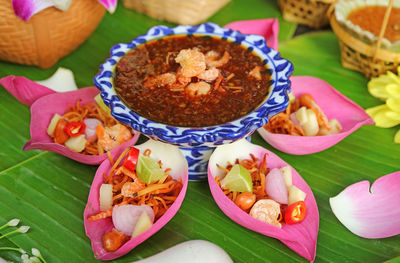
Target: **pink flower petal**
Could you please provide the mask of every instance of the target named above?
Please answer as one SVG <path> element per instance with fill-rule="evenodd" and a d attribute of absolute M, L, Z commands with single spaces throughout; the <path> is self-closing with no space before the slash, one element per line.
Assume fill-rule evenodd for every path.
<path fill-rule="evenodd" d="M 151 149 L 151 157 L 157 160 L 161 160 L 164 166 L 172 169 L 173 178 L 182 178 L 183 187 L 177 198 L 165 214 L 156 221 L 150 229 L 130 240 L 114 252 L 108 252 L 104 250 L 102 242 L 102 236 L 113 228 L 112 219 L 108 218 L 95 221 L 88 221 L 87 218 L 92 215 L 100 212 L 99 205 L 99 189 L 104 180 L 103 173 L 107 173 L 111 169 L 111 165 L 108 159 L 103 162 L 99 167 L 92 183 L 86 207 L 84 213 L 84 222 L 86 234 L 91 240 L 92 248 L 96 258 L 102 260 L 111 260 L 126 254 L 157 232 L 167 223 L 171 220 L 178 210 L 182 203 L 186 192 L 188 181 L 188 166 L 186 160 L 178 148 L 174 146 L 150 140 L 143 144 L 134 146 L 142 151 L 148 148 Z M 123 150 L 121 148 L 119 151 L 112 154 L 114 160 L 116 160 Z"/>
<path fill-rule="evenodd" d="M 64 146 L 53 142 L 47 133 L 47 128 L 52 117 L 57 113 L 62 115 L 68 107 L 75 104 L 78 99 L 81 99 L 81 103 L 84 104 L 90 102 L 94 102 L 94 98 L 100 91 L 94 87 L 89 87 L 74 91 L 61 93 L 54 93 L 40 98 L 33 103 L 31 107 L 31 120 L 30 129 L 31 139 L 24 145 L 23 150 L 30 150 L 37 149 L 55 152 L 82 163 L 91 164 L 100 164 L 103 160 L 107 159 L 107 154 L 97 155 L 87 155 L 71 151 Z M 136 143 L 140 133 L 135 132 L 133 138 L 127 142 L 111 150 L 111 153 L 115 152 L 120 148 L 125 148 Z"/>
<path fill-rule="evenodd" d="M 276 50 L 278 49 L 278 43 L 279 23 L 277 19 L 261 19 L 257 20 L 236 21 L 227 25 L 223 27 L 228 28 L 233 30 L 237 30 L 244 34 L 254 34 L 263 36 L 266 39 L 268 46 Z"/>
<path fill-rule="evenodd" d="M 281 134 L 275 134 L 268 132 L 263 128 L 257 129 L 260 134 L 270 145 L 283 152 L 298 155 L 302 155 L 314 153 L 322 151 L 336 144 L 363 125 L 374 123 L 370 116 L 359 106 L 339 92 L 326 82 L 318 78 L 305 76 L 296 76 L 291 78 L 293 92 L 296 97 L 302 94 L 307 93 L 311 94 L 314 98 L 316 102 L 326 115 L 330 119 L 336 118 L 343 127 L 342 132 L 333 135 L 319 136 L 296 136 Z"/>
<path fill-rule="evenodd" d="M 14 8 L 14 13 L 19 17 L 25 21 L 27 21 L 30 17 L 44 9 L 54 5 L 51 0 L 12 0 L 13 10 Z"/>
<path fill-rule="evenodd" d="M 117 0 L 98 0 L 100 4 L 101 3 L 110 13 L 113 13 L 115 11 L 117 4 Z"/>
<path fill-rule="evenodd" d="M 370 188 L 370 181 L 362 181 L 349 186 L 336 196 L 330 199 L 330 203 L 332 211 L 342 224 L 352 232 L 357 235 L 366 238 L 384 238 L 400 234 L 400 172 L 396 172 L 381 177 L 374 182 Z"/>
<path fill-rule="evenodd" d="M 54 93 L 56 92 L 44 86 L 38 84 L 24 77 L 18 77 L 11 75 L 0 79 L 0 84 L 19 101 L 27 106 L 31 106 L 34 101 L 43 96 Z"/>
<path fill-rule="evenodd" d="M 293 185 L 296 186 L 307 194 L 305 201 L 307 209 L 307 215 L 303 222 L 291 225 L 284 225 L 281 229 L 258 220 L 252 217 L 235 205 L 232 201 L 228 199 L 214 180 L 214 176 L 220 176 L 222 172 L 216 165 L 217 163 L 223 166 L 229 161 L 232 162 L 237 158 L 241 159 L 248 158 L 250 153 L 260 159 L 267 153 L 267 164 L 268 168 L 280 168 L 289 165 L 273 153 L 259 146 L 250 143 L 245 140 L 240 140 L 234 143 L 218 147 L 210 157 L 208 169 L 208 180 L 211 192 L 216 203 L 225 214 L 234 221 L 247 228 L 262 234 L 268 236 L 278 239 L 297 253 L 310 261 L 314 260 L 316 253 L 316 245 L 319 226 L 319 214 L 317 205 L 311 189 L 298 173 L 292 168 Z"/>

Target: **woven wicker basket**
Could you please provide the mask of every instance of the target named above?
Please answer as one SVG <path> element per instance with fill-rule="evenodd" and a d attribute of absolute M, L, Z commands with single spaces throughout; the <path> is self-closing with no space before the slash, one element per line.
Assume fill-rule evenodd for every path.
<path fill-rule="evenodd" d="M 33 16 L 27 21 L 23 21 L 14 14 L 10 0 L 0 0 L 0 60 L 29 65 L 35 65 L 44 68 L 48 68 L 52 66 L 62 57 L 68 54 L 86 40 L 86 39 L 95 29 L 101 20 L 105 12 L 105 8 L 95 0 L 73 0 L 69 10 L 64 12 L 52 7 L 44 10 Z"/>
<path fill-rule="evenodd" d="M 283 15 L 283 18 L 288 21 L 306 25 L 313 28 L 319 28 L 324 26 L 328 24 L 329 20 L 327 14 L 326 14 L 331 4 L 335 3 L 338 0 L 279 0 L 278 2 Z"/>
<path fill-rule="evenodd" d="M 144 13 L 153 18 L 161 20 L 165 20 L 171 22 L 184 25 L 195 25 L 207 19 L 231 0 L 123 0 L 123 4 L 128 8 L 133 9 L 139 12 Z"/>
<path fill-rule="evenodd" d="M 382 33 L 377 45 L 367 44 L 356 38 L 347 32 L 337 21 L 334 12 L 334 7 L 329 12 L 330 22 L 332 29 L 339 39 L 339 44 L 341 52 L 341 59 L 343 67 L 361 72 L 368 78 L 376 77 L 389 71 L 397 72 L 395 71 L 400 64 L 400 52 L 395 52 L 383 49 L 380 48 L 380 41 L 383 35 Z"/>

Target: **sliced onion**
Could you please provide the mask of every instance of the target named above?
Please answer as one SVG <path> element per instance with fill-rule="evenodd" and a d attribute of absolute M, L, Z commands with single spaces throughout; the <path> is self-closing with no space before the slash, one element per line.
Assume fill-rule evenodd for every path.
<path fill-rule="evenodd" d="M 88 139 L 94 136 L 96 136 L 96 128 L 98 124 L 101 124 L 102 126 L 102 122 L 99 120 L 95 118 L 88 118 L 84 120 L 85 125 L 86 123 L 85 135 L 86 139 Z"/>
<path fill-rule="evenodd" d="M 282 172 L 277 168 L 272 168 L 266 177 L 265 184 L 266 193 L 268 194 L 270 198 L 281 204 L 287 204 L 288 202 L 288 192 L 284 178 Z"/>
<path fill-rule="evenodd" d="M 143 212 L 147 213 L 152 222 L 154 222 L 154 214 L 153 210 L 150 206 L 146 205 L 122 205 L 118 206 L 114 206 L 112 214 L 112 219 L 114 226 L 117 230 L 122 231 L 126 236 L 131 236 L 133 232 L 137 222 L 140 216 Z"/>
<path fill-rule="evenodd" d="M 299 121 L 296 116 L 296 113 L 294 112 L 290 114 L 290 120 L 296 125 L 301 126 L 300 122 Z"/>

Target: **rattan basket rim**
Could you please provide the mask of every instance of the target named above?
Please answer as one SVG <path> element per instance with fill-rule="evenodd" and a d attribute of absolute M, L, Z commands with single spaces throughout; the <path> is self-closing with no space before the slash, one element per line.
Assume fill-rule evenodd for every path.
<path fill-rule="evenodd" d="M 376 58 L 386 61 L 400 61 L 400 52 L 396 52 L 380 48 L 376 51 L 376 47 L 374 45 L 368 44 L 356 38 L 347 32 L 338 22 L 336 18 L 332 9 L 328 11 L 329 19 L 330 17 L 330 22 L 332 29 L 337 36 L 343 43 L 351 48 L 356 51 L 360 53 L 370 57 L 374 56 L 376 52 Z"/>

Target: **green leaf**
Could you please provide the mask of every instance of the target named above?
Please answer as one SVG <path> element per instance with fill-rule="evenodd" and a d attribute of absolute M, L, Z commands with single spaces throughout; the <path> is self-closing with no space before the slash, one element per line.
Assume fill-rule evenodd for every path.
<path fill-rule="evenodd" d="M 99 262 L 94 259 L 89 240 L 85 234 L 82 217 L 90 186 L 97 167 L 81 164 L 54 153 L 38 151 L 23 152 L 21 148 L 29 138 L 30 109 L 21 104 L 0 87 L 0 225 L 15 217 L 20 218 L 22 224 L 32 226 L 28 233 L 15 235 L 0 240 L 0 246 L 17 246 L 29 251 L 33 247 L 38 248 L 48 262 Z M 363 180 L 372 182 L 381 176 L 399 170 L 400 146 L 392 144 L 395 128 L 383 129 L 366 125 L 333 147 L 323 152 L 306 156 L 292 156 L 273 149 L 256 133 L 252 136 L 253 142 L 272 150 L 296 169 L 310 185 L 316 198 L 320 214 L 320 229 L 318 238 L 316 262 L 380 262 L 394 258 L 391 262 L 397 261 L 400 254 L 400 236 L 376 240 L 363 239 L 352 234 L 337 220 L 331 211 L 328 198 L 336 195 L 348 185 Z M 208 240 L 220 246 L 237 262 L 306 262 L 302 258 L 278 241 L 251 231 L 236 224 L 223 214 L 212 198 L 207 182 L 190 182 L 185 200 L 175 217 L 160 231 L 125 256 L 111 262 L 130 262 L 147 257 L 186 240 L 201 239 Z M 365 108 L 378 105 L 382 103 L 368 94 L 366 85 L 367 81 L 361 74 L 342 68 L 337 40 L 332 32 L 313 33 L 290 40 L 295 28 L 295 24 L 282 21 L 276 2 L 263 0 L 241 1 L 233 0 L 209 20 L 223 25 L 238 20 L 278 17 L 280 21 L 280 49 L 282 56 L 294 62 L 296 75 L 311 75 L 324 79 L 345 95 Z M 81 46 L 50 69 L 44 70 L 32 67 L 0 62 L 0 77 L 11 74 L 25 76 L 32 79 L 43 79 L 48 77 L 60 66 L 72 69 L 79 87 L 90 86 L 100 64 L 105 60 L 112 45 L 119 42 L 126 42 L 143 33 L 150 27 L 159 24 L 171 24 L 155 20 L 131 10 L 124 8 L 121 3 L 113 15 L 107 14 L 93 35 Z M 0 251 L 0 257 L 20 263 L 20 255 L 15 252 Z M 8 229 L 1 229 L 0 234 L 7 233 Z"/>

